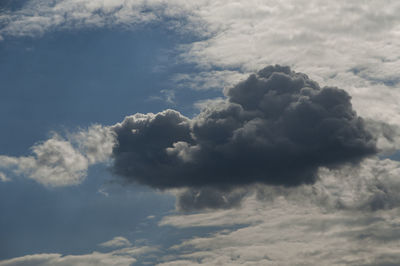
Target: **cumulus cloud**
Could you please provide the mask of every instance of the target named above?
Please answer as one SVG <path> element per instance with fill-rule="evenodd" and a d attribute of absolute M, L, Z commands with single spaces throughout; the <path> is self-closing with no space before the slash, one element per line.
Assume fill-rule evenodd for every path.
<path fill-rule="evenodd" d="M 231 206 L 227 198 L 238 199 L 228 191 L 236 186 L 258 183 L 287 186 L 316 183 L 318 167 L 326 167 L 332 169 L 347 163 L 355 164 L 364 158 L 376 153 L 375 139 L 366 129 L 363 121 L 352 108 L 349 95 L 343 90 L 333 87 L 321 87 L 304 74 L 291 71 L 289 67 L 269 66 L 252 75 L 248 79 L 225 91 L 226 99 L 209 105 L 191 120 L 174 110 L 168 110 L 155 114 L 137 114 L 125 118 L 123 122 L 111 127 L 116 134 L 117 144 L 113 152 L 113 171 L 127 180 L 136 182 L 160 189 L 189 187 L 194 189 L 181 194 L 179 205 L 185 206 L 184 199 L 194 201 L 199 207 L 207 202 L 201 195 L 213 195 L 216 206 Z M 217 196 L 214 189 L 220 190 L 223 194 Z"/>
<path fill-rule="evenodd" d="M 60 186 L 72 184 L 79 184 L 85 176 L 88 165 L 87 158 L 74 149 L 70 143 L 55 135 L 50 139 L 40 144 L 37 144 L 32 147 L 33 156 L 21 157 L 0 156 L 0 165 L 2 168 L 11 169 L 16 174 L 21 174 L 29 177 L 47 186 Z"/>
<path fill-rule="evenodd" d="M 10 156 L 0 155 L 0 169 L 6 172 L 10 172 L 16 175 L 22 175 L 32 179 L 46 186 L 54 187 L 80 184 L 86 176 L 89 165 L 99 162 L 104 162 L 109 158 L 115 143 L 113 134 L 108 128 L 98 125 L 94 125 L 85 130 L 72 134 L 66 139 L 57 134 L 53 134 L 51 138 L 43 142 L 39 142 L 32 147 L 32 155 L 28 156 L 14 157 Z"/>

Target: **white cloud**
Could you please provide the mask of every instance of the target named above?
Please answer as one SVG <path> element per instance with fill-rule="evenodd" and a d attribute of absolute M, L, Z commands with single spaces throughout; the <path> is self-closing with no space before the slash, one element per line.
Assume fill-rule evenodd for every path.
<path fill-rule="evenodd" d="M 209 31 L 214 32 L 211 36 L 200 41 L 186 45 L 182 57 L 185 61 L 194 63 L 206 69 L 213 67 L 225 69 L 238 68 L 244 73 L 252 72 L 270 64 L 284 64 L 292 66 L 295 70 L 308 74 L 323 85 L 338 86 L 348 91 L 354 96 L 353 103 L 361 115 L 394 124 L 400 124 L 399 107 L 397 103 L 400 97 L 398 74 L 400 68 L 399 49 L 399 18 L 396 14 L 400 11 L 400 3 L 396 1 L 385 1 L 385 5 L 380 1 L 339 1 L 331 2 L 317 0 L 307 1 L 257 1 L 217 1 L 201 7 L 196 13 L 208 26 Z"/>
<path fill-rule="evenodd" d="M 54 187 L 80 184 L 86 176 L 89 165 L 108 160 L 115 142 L 114 137 L 109 129 L 98 125 L 90 126 L 87 131 L 83 130 L 74 134 L 70 134 L 69 139 L 65 139 L 55 133 L 49 140 L 35 144 L 32 148 L 32 155 L 28 156 L 14 157 L 10 156 L 0 155 L 0 169 L 11 172 L 17 175 L 22 175 L 30 178 L 46 186 Z"/>
<path fill-rule="evenodd" d="M 194 237 L 174 247 L 170 252 L 177 252 L 181 254 L 161 265 L 180 265 L 180 260 L 189 260 L 186 265 L 364 265 L 372 262 L 381 256 L 393 252 L 400 247 L 398 243 L 398 234 L 392 238 L 387 234 L 398 229 L 398 212 L 388 211 L 382 218 L 380 214 L 353 214 L 345 212 L 325 213 L 317 208 L 304 207 L 288 204 L 284 200 L 270 206 L 257 205 L 258 210 L 264 217 L 263 221 L 245 226 L 238 229 L 225 230 L 203 237 Z M 257 211 L 251 208 L 249 215 Z"/>
<path fill-rule="evenodd" d="M 75 29 L 99 27 L 107 27 L 116 25 L 127 28 L 134 28 L 136 25 L 150 22 L 159 21 L 165 18 L 175 18 L 184 16 L 190 9 L 186 6 L 184 1 L 173 1 L 171 2 L 156 0 L 147 1 L 143 0 L 109 0 L 105 1 L 101 0 L 64 0 L 55 2 L 47 0 L 33 0 L 26 3 L 23 8 L 14 12 L 8 12 L 1 15 L 0 21 L 6 25 L 0 30 L 0 35 L 7 36 L 40 36 L 49 31 L 64 29 Z"/>
<path fill-rule="evenodd" d="M 116 142 L 114 134 L 109 128 L 99 125 L 93 125 L 86 130 L 82 130 L 77 133 L 70 135 L 70 139 L 77 142 L 82 153 L 89 159 L 89 163 L 93 164 L 97 162 L 103 162 L 108 160 L 112 152 L 112 150 Z"/>
<path fill-rule="evenodd" d="M 117 236 L 119 237 L 114 237 L 114 238 L 110 240 L 100 244 L 100 246 L 104 247 L 115 248 L 126 247 L 131 246 L 131 244 L 129 240 L 121 236 Z"/>
<path fill-rule="evenodd" d="M 44 185 L 49 186 L 60 186 L 78 184 L 81 182 L 86 175 L 86 171 L 88 167 L 88 159 L 78 151 L 74 149 L 72 145 L 67 141 L 62 139 L 55 134 L 52 138 L 42 143 L 34 145 L 32 148 L 33 156 L 19 157 L 0 156 L 0 167 L 12 169 L 15 174 L 23 175 L 27 176 Z"/>
<path fill-rule="evenodd" d="M 164 258 L 165 262 L 158 265 L 183 265 L 182 259 L 188 265 L 318 265 L 347 265 L 363 265 L 370 263 L 387 254 L 392 253 L 399 248 L 398 239 L 400 235 L 392 233 L 398 230 L 398 209 L 378 213 L 351 213 L 346 211 L 326 212 L 316 207 L 291 204 L 281 199 L 271 204 L 251 203 L 243 208 L 248 214 L 237 213 L 237 219 L 242 218 L 245 223 L 248 216 L 256 215 L 263 218 L 238 228 L 225 230 L 203 237 L 194 237 L 171 248 L 171 253 L 179 253 L 176 257 Z M 226 223 L 221 220 L 220 226 L 225 226 L 231 222 Z M 188 217 L 182 216 L 182 220 Z"/>
<path fill-rule="evenodd" d="M 247 78 L 247 74 L 240 73 L 237 71 L 232 71 L 226 70 L 218 71 L 212 70 L 214 71 L 204 71 L 199 73 L 185 74 L 176 74 L 173 79 L 177 83 L 179 87 L 186 88 L 190 88 L 198 90 L 204 90 L 215 89 L 228 88 Z"/>
<path fill-rule="evenodd" d="M 4 173 L 0 172 L 0 181 L 3 182 L 7 182 L 11 180 L 4 174 Z"/>
<path fill-rule="evenodd" d="M 160 90 L 160 95 L 154 96 L 150 96 L 148 100 L 153 101 L 163 101 L 168 104 L 173 105 L 175 105 L 175 91 L 173 90 L 167 89 L 164 89 Z"/>

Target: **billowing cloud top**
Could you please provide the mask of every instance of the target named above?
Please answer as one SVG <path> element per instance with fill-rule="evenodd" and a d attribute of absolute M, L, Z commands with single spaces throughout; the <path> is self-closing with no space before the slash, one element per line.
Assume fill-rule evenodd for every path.
<path fill-rule="evenodd" d="M 346 163 L 357 163 L 362 159 L 377 152 L 375 140 L 365 128 L 363 121 L 352 108 L 350 96 L 343 90 L 333 87 L 322 88 L 304 74 L 291 71 L 289 67 L 269 66 L 250 76 L 248 79 L 225 91 L 226 99 L 213 102 L 206 107 L 194 118 L 190 119 L 173 110 L 168 110 L 155 114 L 137 114 L 126 117 L 124 121 L 111 128 L 116 133 L 117 143 L 113 152 L 114 162 L 113 171 L 127 180 L 162 189 L 166 188 L 193 187 L 214 187 L 220 189 L 255 183 L 289 186 L 314 183 L 317 178 L 316 174 L 319 167 L 333 168 Z"/>

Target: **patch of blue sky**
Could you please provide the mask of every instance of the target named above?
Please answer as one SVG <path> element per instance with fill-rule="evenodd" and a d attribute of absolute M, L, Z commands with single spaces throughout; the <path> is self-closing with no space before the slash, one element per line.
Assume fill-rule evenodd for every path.
<path fill-rule="evenodd" d="M 172 102 L 162 98 L 161 90 L 174 90 L 178 88 L 171 77 L 176 73 L 191 73 L 197 68 L 192 65 L 179 63 L 176 58 L 178 44 L 192 41 L 191 36 L 178 35 L 159 26 L 153 26 L 149 29 L 144 27 L 133 31 L 103 29 L 48 33 L 40 38 L 11 38 L 0 43 L 0 119 L 2 127 L 0 134 L 0 154 L 19 156 L 29 154 L 32 144 L 46 139 L 50 131 L 62 132 L 71 131 L 97 123 L 109 125 L 122 121 L 123 117 L 138 112 L 156 112 L 169 108 L 174 108 L 189 116 L 193 116 L 197 111 L 193 103 L 200 100 L 221 96 L 221 91 L 196 91 L 180 88 Z M 0 221 L 0 259 L 39 253 L 83 254 L 98 249 L 98 244 L 119 235 L 129 238 L 133 243 L 140 238 L 159 244 L 177 242 L 181 234 L 165 227 L 159 228 L 156 222 L 146 219 L 150 214 L 159 217 L 174 209 L 174 196 L 156 193 L 150 189 L 132 185 L 126 188 L 108 184 L 110 173 L 103 164 L 89 169 L 88 178 L 79 186 L 49 189 L 28 179 L 13 178 L 13 182 L 0 183 L 0 207 L 2 214 Z M 100 192 L 105 188 L 118 191 L 107 196 Z"/>

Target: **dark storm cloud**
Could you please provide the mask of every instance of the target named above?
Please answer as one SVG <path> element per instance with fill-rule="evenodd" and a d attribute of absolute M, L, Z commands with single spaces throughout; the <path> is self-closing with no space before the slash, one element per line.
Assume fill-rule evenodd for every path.
<path fill-rule="evenodd" d="M 197 195 L 197 205 L 202 205 L 206 200 L 201 198 L 200 189 L 206 187 L 209 195 L 215 195 L 214 203 L 220 201 L 221 206 L 231 204 L 222 190 L 255 183 L 288 186 L 296 186 L 302 184 L 311 184 L 315 182 L 317 169 L 321 166 L 333 168 L 346 163 L 357 163 L 362 159 L 377 152 L 374 138 L 365 128 L 363 121 L 352 108 L 350 96 L 343 90 L 333 87 L 322 88 L 304 74 L 291 71 L 289 67 L 269 66 L 252 75 L 248 79 L 225 91 L 226 99 L 208 106 L 197 116 L 190 119 L 173 110 L 166 110 L 157 114 L 137 114 L 125 118 L 123 122 L 114 126 L 118 144 L 113 151 L 114 162 L 113 171 L 127 180 L 162 189 L 187 187 L 191 189 L 179 199 L 194 200 L 193 195 Z"/>

